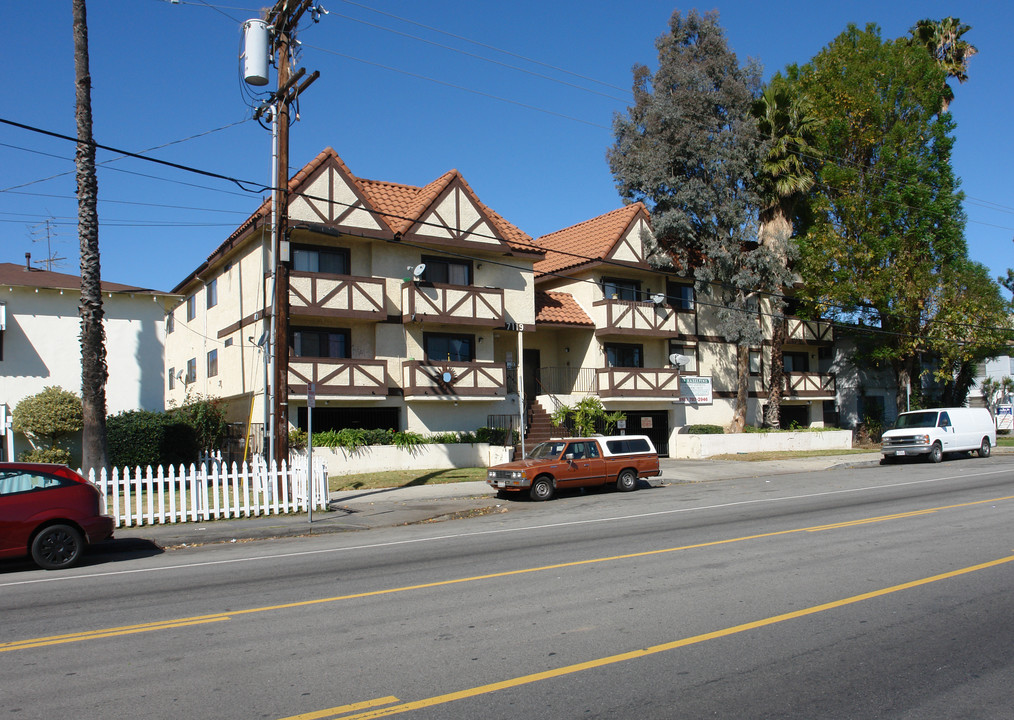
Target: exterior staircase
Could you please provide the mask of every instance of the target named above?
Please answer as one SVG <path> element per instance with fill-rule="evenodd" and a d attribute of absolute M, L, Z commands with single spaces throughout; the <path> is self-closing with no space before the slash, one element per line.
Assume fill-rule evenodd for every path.
<path fill-rule="evenodd" d="M 544 442 L 553 438 L 565 437 L 570 435 L 568 428 L 555 426 L 551 418 L 551 414 L 545 409 L 537 398 L 531 405 L 528 410 L 526 421 L 525 446 L 527 450 L 539 443 Z M 520 449 L 519 447 L 515 455 L 519 457 Z"/>

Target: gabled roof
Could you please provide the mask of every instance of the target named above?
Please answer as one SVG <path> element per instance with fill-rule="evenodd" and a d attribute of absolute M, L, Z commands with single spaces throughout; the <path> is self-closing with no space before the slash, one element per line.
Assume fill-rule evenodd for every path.
<path fill-rule="evenodd" d="M 594 327 L 594 324 L 570 293 L 535 290 L 536 323 L 544 325 L 579 326 Z"/>
<path fill-rule="evenodd" d="M 544 253 L 534 242 L 531 237 L 480 201 L 458 170 L 453 169 L 422 187 L 363 178 L 354 175 L 332 147 L 328 147 L 295 174 L 288 183 L 289 196 L 297 196 L 316 177 L 330 165 L 335 169 L 359 200 L 361 210 L 368 211 L 381 228 L 379 236 L 393 238 L 398 234 L 405 234 L 424 219 L 430 209 L 449 187 L 457 183 L 486 217 L 490 224 L 512 253 L 540 256 Z M 271 201 L 269 197 L 208 258 L 208 260 L 176 287 L 179 291 L 204 269 L 241 243 L 251 231 L 271 221 Z"/>
<path fill-rule="evenodd" d="M 49 271 L 20 264 L 8 263 L 0 263 L 0 285 L 44 289 L 63 289 L 80 290 L 81 280 L 80 276 Z M 101 288 L 103 292 L 112 293 L 126 293 L 160 295 L 166 295 L 167 293 L 123 284 L 101 281 Z"/>
<path fill-rule="evenodd" d="M 644 205 L 638 202 L 538 238 L 536 244 L 547 251 L 545 258 L 534 265 L 535 277 L 549 273 L 569 272 L 581 267 L 607 259 L 619 241 L 623 238 L 631 224 L 642 214 L 646 220 L 649 216 Z"/>

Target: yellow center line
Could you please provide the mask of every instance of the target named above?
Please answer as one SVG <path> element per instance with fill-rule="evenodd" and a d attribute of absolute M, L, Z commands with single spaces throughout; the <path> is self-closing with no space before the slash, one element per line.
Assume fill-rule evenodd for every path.
<path fill-rule="evenodd" d="M 1014 499 L 1013 495 L 892 515 L 882 516 L 835 524 L 783 530 L 680 546 L 520 569 L 337 596 L 237 610 L 227 612 L 113 628 L 100 629 L 63 635 L 0 643 L 0 653 L 10 651 L 160 630 L 231 619 L 236 616 L 306 607 L 317 605 L 448 586 L 515 576 L 646 557 L 807 532 L 814 532 L 924 515 L 944 510 L 985 504 Z"/>
<path fill-rule="evenodd" d="M 351 712 L 384 705 L 399 702 L 398 698 L 391 696 L 371 700 L 349 704 L 312 712 L 296 715 L 283 720 L 322 720 L 326 718 L 335 718 L 340 715 Z"/>
<path fill-rule="evenodd" d="M 478 696 L 633 660 L 732 635 L 819 613 L 990 568 L 1014 561 L 1013 555 L 972 566 L 802 609 L 678 640 L 545 671 L 516 677 L 389 707 L 372 710 L 343 718 L 343 720 L 368 720 L 431 707 Z M 281 720 L 300 720 L 309 716 L 299 715 Z"/>

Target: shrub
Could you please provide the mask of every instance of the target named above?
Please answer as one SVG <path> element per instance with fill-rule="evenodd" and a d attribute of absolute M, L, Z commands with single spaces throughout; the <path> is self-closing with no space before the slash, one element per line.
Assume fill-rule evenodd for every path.
<path fill-rule="evenodd" d="M 717 425 L 705 424 L 687 425 L 684 432 L 688 434 L 724 434 L 724 427 Z"/>
<path fill-rule="evenodd" d="M 307 443 L 307 431 L 297 428 L 290 430 L 288 437 L 288 444 L 291 449 L 302 449 L 306 447 Z M 320 444 L 317 439 L 319 434 L 315 433 L 314 436 L 314 444 L 316 445 Z"/>
<path fill-rule="evenodd" d="M 23 462 L 30 462 L 49 463 L 69 465 L 71 460 L 71 455 L 70 451 L 64 448 L 56 447 L 49 447 L 47 448 L 35 448 L 31 450 L 23 452 L 19 455 L 19 459 Z"/>
<path fill-rule="evenodd" d="M 393 440 L 393 444 L 400 449 L 410 449 L 416 447 L 424 442 L 423 437 L 417 433 L 406 431 L 399 431 L 394 433 Z"/>
<path fill-rule="evenodd" d="M 128 411 L 107 418 L 107 441 L 109 461 L 113 467 L 134 467 L 184 465 L 196 462 L 199 458 L 199 448 L 195 432 L 192 427 L 171 413 L 146 411 Z"/>
<path fill-rule="evenodd" d="M 83 429 L 83 413 L 81 400 L 76 394 L 56 386 L 49 386 L 39 393 L 22 399 L 13 410 L 12 425 L 14 430 L 23 433 L 32 443 L 35 449 L 21 454 L 21 459 L 27 461 L 68 463 L 70 459 L 70 452 L 66 445 L 67 437 Z M 40 460 L 41 457 L 62 458 L 58 460 Z"/>
<path fill-rule="evenodd" d="M 462 440 L 461 434 L 453 432 L 444 432 L 432 435 L 425 438 L 425 442 L 428 444 L 454 444 L 467 441 Z"/>
<path fill-rule="evenodd" d="M 184 404 L 178 408 L 172 409 L 168 412 L 193 428 L 197 441 L 199 449 L 206 453 L 210 453 L 219 448 L 228 431 L 228 426 L 221 400 L 217 398 L 205 398 L 199 395 L 187 398 Z"/>

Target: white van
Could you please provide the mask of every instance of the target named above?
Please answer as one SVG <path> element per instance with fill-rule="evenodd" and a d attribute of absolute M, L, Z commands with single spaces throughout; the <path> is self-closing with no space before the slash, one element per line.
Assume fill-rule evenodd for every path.
<path fill-rule="evenodd" d="M 882 437 L 882 451 L 885 461 L 908 456 L 925 455 L 930 462 L 940 462 L 945 453 L 969 451 L 976 451 L 980 457 L 987 458 L 996 442 L 996 429 L 989 411 L 983 408 L 934 408 L 901 413 L 894 428 L 885 432 Z"/>

